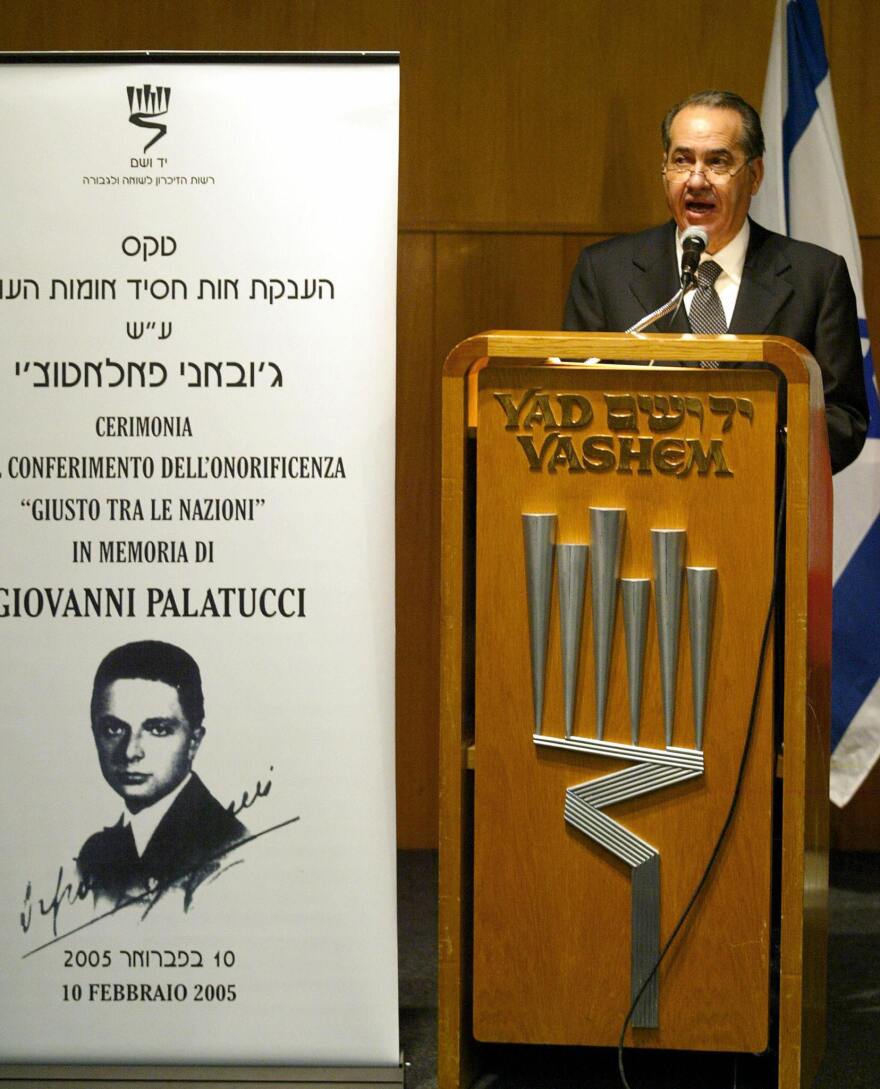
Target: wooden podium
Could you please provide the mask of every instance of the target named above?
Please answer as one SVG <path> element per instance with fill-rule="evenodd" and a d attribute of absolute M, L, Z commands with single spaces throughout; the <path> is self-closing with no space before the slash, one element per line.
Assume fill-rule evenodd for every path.
<path fill-rule="evenodd" d="M 443 407 L 439 1089 L 465 1089 L 479 1073 L 482 1043 L 614 1046 L 632 1004 L 627 1047 L 680 1051 L 778 1054 L 778 1089 L 807 1089 L 824 1047 L 830 661 L 831 485 L 820 373 L 809 354 L 784 338 L 484 332 L 458 345 L 444 362 Z M 657 973 L 651 971 L 709 862 L 736 793 L 734 816 L 706 883 Z"/>

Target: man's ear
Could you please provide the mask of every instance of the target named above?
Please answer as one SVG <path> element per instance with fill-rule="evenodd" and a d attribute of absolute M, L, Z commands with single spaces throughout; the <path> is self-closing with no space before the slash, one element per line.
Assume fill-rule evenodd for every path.
<path fill-rule="evenodd" d="M 197 752 L 205 732 L 203 725 L 193 729 L 188 748 L 188 757 L 191 763 Z"/>
<path fill-rule="evenodd" d="M 751 162 L 750 167 L 752 174 L 752 187 L 751 192 L 752 196 L 757 195 L 764 177 L 764 167 L 763 158 L 758 158 Z"/>

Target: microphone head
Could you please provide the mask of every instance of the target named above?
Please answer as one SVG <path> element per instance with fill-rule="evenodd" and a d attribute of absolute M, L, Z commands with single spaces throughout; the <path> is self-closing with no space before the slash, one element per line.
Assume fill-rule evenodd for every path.
<path fill-rule="evenodd" d="M 682 247 L 694 248 L 701 254 L 708 244 L 709 239 L 707 233 L 703 228 L 696 226 L 691 226 L 686 228 L 682 235 Z"/>

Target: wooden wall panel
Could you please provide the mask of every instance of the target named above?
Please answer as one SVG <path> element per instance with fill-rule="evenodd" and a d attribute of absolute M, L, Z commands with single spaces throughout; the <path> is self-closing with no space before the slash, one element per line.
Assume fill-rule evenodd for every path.
<path fill-rule="evenodd" d="M 880 127 L 876 123 L 880 79 L 877 68 L 877 58 L 880 51 L 880 5 L 874 0 L 831 0 L 831 17 L 826 21 L 828 54 L 847 179 L 853 203 L 857 227 L 861 235 L 880 236 L 880 187 L 877 180 L 880 169 Z"/>
<path fill-rule="evenodd" d="M 153 0 L 149 3 L 132 4 L 117 0 L 35 0 L 28 4 L 17 2 L 4 3 L 0 22 L 3 50 L 136 50 L 141 49 L 264 50 L 398 50 L 401 0 L 251 0 L 239 3 L 222 0 Z"/>
<path fill-rule="evenodd" d="M 439 363 L 455 343 L 476 332 L 491 328 L 557 329 L 562 319 L 563 278 L 562 240 L 559 235 L 457 233 L 437 235 L 437 291 L 436 350 Z"/>
<path fill-rule="evenodd" d="M 402 55 L 401 178 L 401 225 L 412 228 L 537 229 L 617 233 L 653 223 L 665 214 L 658 174 L 660 117 L 668 106 L 699 86 L 729 86 L 760 103 L 774 6 L 771 0 L 747 0 L 717 7 L 711 20 L 695 19 L 690 0 L 665 0 L 659 19 L 657 0 L 638 0 L 622 7 L 599 0 L 563 0 L 539 5 L 531 0 L 487 0 L 477 5 L 454 0 L 442 5 L 413 0 L 257 0 L 241 5 L 219 0 L 159 0 L 134 6 L 118 0 L 37 0 L 3 5 L 0 20 L 4 50 L 87 49 L 400 50 Z M 865 124 L 877 101 L 874 58 L 880 46 L 880 6 L 873 0 L 822 0 L 846 163 L 861 232 L 880 235 L 880 197 L 874 184 L 880 159 L 880 130 Z"/>
<path fill-rule="evenodd" d="M 397 675 L 396 688 L 398 840 L 402 848 L 430 848 L 437 844 L 438 766 L 437 725 L 439 710 L 439 572 L 440 370 L 434 343 L 434 236 L 430 234 L 402 234 L 398 254 L 397 471 L 396 504 L 397 607 L 396 618 Z"/>
<path fill-rule="evenodd" d="M 403 65 L 417 65 L 422 93 L 418 119 L 405 117 L 403 135 L 408 152 L 402 176 L 401 220 L 408 227 L 459 225 L 479 229 L 521 226 L 616 233 L 650 224 L 665 215 L 660 180 L 659 122 L 668 107 L 692 91 L 705 86 L 731 86 L 760 101 L 774 5 L 766 0 L 744 0 L 734 5 L 715 5 L 711 19 L 696 18 L 690 0 L 639 0 L 626 6 L 597 0 L 562 0 L 546 5 L 523 0 L 486 0 L 479 4 L 460 3 L 421 5 L 417 20 L 405 15 L 402 30 Z"/>

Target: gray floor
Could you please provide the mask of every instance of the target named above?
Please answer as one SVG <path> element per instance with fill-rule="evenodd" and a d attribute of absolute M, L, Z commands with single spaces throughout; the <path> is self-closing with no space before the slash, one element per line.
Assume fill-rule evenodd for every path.
<path fill-rule="evenodd" d="M 829 951 L 829 1003 L 828 1048 L 814 1089 L 880 1089 L 880 855 L 834 854 L 831 866 L 831 931 Z M 407 1062 L 407 1089 L 436 1089 L 436 1038 L 437 876 L 435 852 L 401 852 L 399 863 L 400 997 L 401 1040 Z M 619 1089 L 614 1052 L 598 1049 L 552 1049 L 504 1048 L 490 1055 L 489 1074 L 480 1081 L 481 1089 Z M 709 1067 L 701 1056 L 691 1071 L 687 1059 L 677 1055 L 673 1072 L 660 1054 L 627 1053 L 626 1070 L 632 1089 L 773 1089 L 775 1081 L 760 1058 L 723 1056 Z"/>

